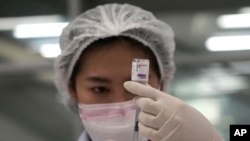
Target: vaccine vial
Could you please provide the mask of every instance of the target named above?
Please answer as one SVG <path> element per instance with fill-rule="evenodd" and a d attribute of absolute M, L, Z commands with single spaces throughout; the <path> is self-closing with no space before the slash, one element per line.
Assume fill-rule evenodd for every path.
<path fill-rule="evenodd" d="M 135 58 L 134 60 L 133 58 L 132 65 L 131 80 L 134 81 L 144 84 L 146 84 L 148 83 L 149 75 L 149 60 L 147 59 L 143 59 Z M 138 118 L 138 117 L 140 110 L 139 108 L 136 109 L 135 120 L 135 125 L 134 130 L 133 141 L 137 141 L 141 140 L 139 139 L 140 137 L 138 133 L 139 132 L 138 121 L 139 123 Z"/>
<path fill-rule="evenodd" d="M 133 59 L 132 63 L 132 67 L 131 80 L 134 81 L 145 84 L 148 83 L 149 73 L 149 64 L 150 64 L 148 59 L 140 59 L 136 58 L 134 59 Z"/>

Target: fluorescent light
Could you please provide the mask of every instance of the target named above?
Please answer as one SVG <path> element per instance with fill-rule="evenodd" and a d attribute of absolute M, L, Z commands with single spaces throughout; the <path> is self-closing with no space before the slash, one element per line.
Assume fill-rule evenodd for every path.
<path fill-rule="evenodd" d="M 36 24 L 25 24 L 16 26 L 15 30 L 14 31 L 14 37 L 19 38 L 34 38 L 51 37 L 58 37 L 61 33 L 63 29 L 68 23 L 38 23 Z"/>
<path fill-rule="evenodd" d="M 243 7 L 239 9 L 239 13 L 250 13 L 250 7 Z"/>
<path fill-rule="evenodd" d="M 41 55 L 46 58 L 52 58 L 57 57 L 61 52 L 61 48 L 60 50 L 59 44 L 44 44 L 43 46 L 42 44 L 39 50 Z"/>
<path fill-rule="evenodd" d="M 228 51 L 245 50 L 250 50 L 250 35 L 240 35 L 238 36 L 220 36 L 210 37 L 210 38 L 206 40 L 206 48 L 210 51 Z"/>
<path fill-rule="evenodd" d="M 58 15 L 42 15 L 40 16 L 32 16 L 18 17 L 14 17 L 0 18 L 0 30 L 4 30 L 2 31 L 8 30 L 12 30 L 18 25 L 22 24 L 26 24 L 43 23 L 51 23 L 62 22 L 63 20 L 62 16 Z"/>
<path fill-rule="evenodd" d="M 219 27 L 224 28 L 249 28 L 250 26 L 250 13 L 246 13 L 244 14 L 240 14 L 224 15 L 220 16 L 217 20 L 217 23 Z"/>

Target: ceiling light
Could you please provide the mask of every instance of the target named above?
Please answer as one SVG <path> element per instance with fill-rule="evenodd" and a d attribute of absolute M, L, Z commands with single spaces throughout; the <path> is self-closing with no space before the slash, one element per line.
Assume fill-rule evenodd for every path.
<path fill-rule="evenodd" d="M 43 15 L 39 16 L 33 16 L 17 17 L 12 17 L 0 18 L 0 30 L 4 31 L 7 30 L 12 30 L 18 25 L 22 24 L 26 24 L 43 23 L 51 23 L 62 22 L 63 20 L 62 16 L 58 15 Z"/>
<path fill-rule="evenodd" d="M 245 14 L 240 14 L 224 15 L 220 16 L 217 20 L 217 23 L 219 27 L 224 28 L 250 28 L 250 13 L 243 13 Z"/>
<path fill-rule="evenodd" d="M 239 9 L 239 13 L 250 13 L 250 7 L 249 6 L 247 7 L 243 7 Z"/>
<path fill-rule="evenodd" d="M 42 56 L 46 58 L 54 58 L 58 56 L 61 52 L 61 50 L 59 46 L 59 44 L 43 44 L 42 46 L 41 44 L 39 51 Z"/>
<path fill-rule="evenodd" d="M 240 35 L 236 36 L 217 36 L 211 37 L 208 39 L 207 39 L 205 44 L 207 49 L 210 51 L 229 51 L 246 50 L 250 50 L 250 35 Z"/>
<path fill-rule="evenodd" d="M 61 33 L 63 29 L 68 23 L 39 23 L 35 24 L 24 24 L 16 26 L 16 27 L 13 34 L 15 38 L 36 38 L 53 37 L 58 37 Z"/>

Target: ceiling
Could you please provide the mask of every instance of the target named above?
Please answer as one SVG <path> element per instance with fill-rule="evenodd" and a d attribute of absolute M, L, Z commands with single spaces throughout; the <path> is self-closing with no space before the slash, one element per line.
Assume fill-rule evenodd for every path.
<path fill-rule="evenodd" d="M 209 36 L 223 32 L 224 30 L 219 28 L 216 24 L 216 18 L 223 14 L 230 14 L 237 13 L 239 9 L 250 5 L 250 0 L 212 0 L 208 1 L 192 0 L 185 1 L 179 0 L 169 0 L 161 1 L 163 0 L 146 1 L 142 2 L 138 0 L 131 1 L 119 0 L 115 1 L 109 0 L 41 0 L 24 0 L 20 1 L 14 0 L 5 0 L 0 2 L 0 18 L 13 17 L 33 16 L 50 15 L 61 15 L 65 21 L 69 21 L 84 10 L 94 7 L 99 4 L 110 3 L 114 2 L 121 3 L 129 3 L 134 4 L 151 11 L 158 17 L 172 26 L 175 33 L 176 42 L 177 46 L 176 51 L 176 57 L 175 57 L 177 64 L 183 64 L 194 65 L 193 61 L 196 62 L 195 65 L 214 62 L 248 60 L 250 59 L 246 52 L 228 53 L 214 53 L 208 52 L 205 46 L 205 42 Z M 0 32 L 0 35 L 10 41 L 12 45 L 14 43 L 20 46 L 19 51 L 23 51 L 22 49 L 25 49 L 37 40 L 17 40 L 12 37 L 10 30 Z M 16 56 L 11 50 L 7 51 L 10 48 L 5 48 L 5 52 L 12 54 L 12 58 Z M 6 60 L 3 56 L 1 60 Z M 26 50 L 23 55 L 26 56 Z M 245 29 L 249 31 L 250 29 Z"/>
<path fill-rule="evenodd" d="M 0 17 L 26 16 L 37 15 L 57 14 L 68 15 L 69 9 L 69 3 L 75 3 L 73 2 L 81 3 L 82 10 L 88 9 L 95 6 L 100 4 L 116 2 L 119 3 L 129 3 L 137 5 L 154 12 L 180 12 L 193 11 L 216 10 L 222 11 L 226 10 L 230 10 L 234 11 L 241 7 L 248 6 L 250 3 L 248 0 L 212 0 L 208 1 L 192 0 L 185 1 L 181 0 L 167 0 L 163 1 L 161 0 L 147 1 L 143 1 L 143 3 L 139 0 L 115 0 L 117 1 L 111 0 L 55 0 L 24 0 L 20 1 L 14 0 L 2 0 L 0 3 Z"/>
<path fill-rule="evenodd" d="M 176 50 L 175 59 L 177 67 L 177 72 L 181 73 L 177 77 L 181 82 L 184 75 L 188 75 L 190 79 L 196 74 L 200 72 L 200 68 L 206 68 L 216 66 L 226 69 L 230 71 L 229 75 L 239 73 L 245 76 L 248 82 L 250 82 L 250 51 L 220 52 L 210 52 L 205 47 L 205 41 L 211 36 L 218 34 L 227 33 L 232 31 L 219 28 L 215 21 L 221 14 L 230 14 L 237 13 L 240 8 L 250 6 L 250 0 L 210 0 L 206 1 L 196 0 L 156 0 L 152 1 L 148 0 L 143 1 L 137 0 L 115 0 L 21 0 L 0 0 L 0 25 L 3 18 L 11 18 L 32 16 L 51 15 L 60 15 L 64 21 L 69 21 L 81 12 L 100 4 L 116 2 L 119 3 L 131 3 L 153 12 L 157 17 L 166 22 L 172 27 L 175 33 L 176 45 Z M 44 58 L 37 52 L 31 49 L 36 48 L 38 43 L 43 42 L 57 42 L 58 38 L 19 39 L 12 37 L 12 30 L 2 30 L 0 33 L 0 86 L 1 92 L 0 97 L 0 125 L 5 125 L 0 127 L 0 141 L 11 140 L 13 141 L 21 139 L 22 140 L 43 141 L 68 140 L 78 136 L 79 130 L 78 119 L 71 113 L 64 111 L 61 105 L 55 103 L 56 91 L 53 85 L 53 59 Z M 19 136 L 11 136 L 11 132 L 23 134 Z M 239 30 L 246 32 L 250 32 L 249 28 Z M 245 95 L 244 99 L 250 98 Z M 234 29 L 233 32 L 239 32 Z M 77 123 L 71 123 L 72 120 Z"/>

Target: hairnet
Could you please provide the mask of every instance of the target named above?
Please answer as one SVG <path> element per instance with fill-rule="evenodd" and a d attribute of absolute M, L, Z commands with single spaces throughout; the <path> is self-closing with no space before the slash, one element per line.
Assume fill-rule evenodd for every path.
<path fill-rule="evenodd" d="M 69 24 L 64 29 L 60 37 L 60 47 L 62 51 L 60 55 L 56 58 L 55 63 L 55 78 L 54 78 L 56 86 L 60 94 L 64 94 L 64 96 L 67 100 L 66 101 L 70 100 L 68 92 L 68 84 L 74 67 L 81 54 L 90 44 L 99 39 L 114 36 L 124 36 L 132 38 L 142 43 L 146 46 L 150 48 L 154 55 L 157 61 L 159 67 L 161 80 L 162 83 L 167 82 L 170 78 L 175 68 L 173 60 L 173 54 L 175 47 L 174 34 L 170 26 L 163 22 L 155 18 L 153 14 L 150 12 L 135 6 L 128 4 L 107 4 L 98 6 L 85 12 L 77 17 Z"/>

